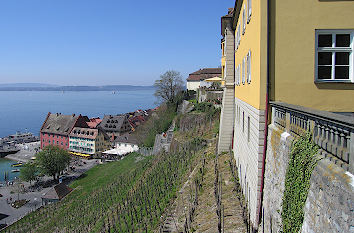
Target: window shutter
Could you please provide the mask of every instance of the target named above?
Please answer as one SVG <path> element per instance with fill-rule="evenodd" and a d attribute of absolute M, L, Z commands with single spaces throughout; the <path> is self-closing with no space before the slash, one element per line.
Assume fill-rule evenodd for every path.
<path fill-rule="evenodd" d="M 244 5 L 243 13 L 242 17 L 243 21 L 243 27 L 242 34 L 246 33 L 245 32 L 246 24 L 246 5 Z"/>
<path fill-rule="evenodd" d="M 248 18 L 247 23 L 249 23 L 251 18 L 252 10 L 252 0 L 248 0 L 248 4 L 247 2 L 248 8 Z"/>
<path fill-rule="evenodd" d="M 241 64 L 239 64 L 239 71 L 238 69 L 239 77 L 239 85 L 241 85 Z"/>
<path fill-rule="evenodd" d="M 238 30 L 238 45 L 240 45 L 241 35 L 241 30 L 240 26 L 241 26 L 239 23 Z"/>
<path fill-rule="evenodd" d="M 240 69 L 241 65 L 239 63 L 238 68 L 238 85 L 242 84 L 241 83 L 241 76 L 240 71 L 241 67 Z"/>
<path fill-rule="evenodd" d="M 245 58 L 244 56 L 242 63 L 242 84 L 245 84 L 245 74 L 246 70 L 245 63 Z"/>
<path fill-rule="evenodd" d="M 238 48 L 238 33 L 236 30 L 235 43 L 235 50 L 239 49 Z"/>
<path fill-rule="evenodd" d="M 249 50 L 247 57 L 247 82 L 250 83 L 251 83 L 251 51 Z"/>
<path fill-rule="evenodd" d="M 239 85 L 239 74 L 238 70 L 239 66 L 237 66 L 236 69 L 235 73 L 236 79 L 236 85 Z"/>

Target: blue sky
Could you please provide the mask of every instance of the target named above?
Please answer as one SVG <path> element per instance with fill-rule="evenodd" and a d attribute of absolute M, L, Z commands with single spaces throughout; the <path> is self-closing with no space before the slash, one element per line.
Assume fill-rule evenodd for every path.
<path fill-rule="evenodd" d="M 177 1 L 161 0 L 145 1 L 93 0 L 2 0 L 0 6 L 0 83 L 34 82 L 64 85 L 98 85 L 117 84 L 150 85 L 163 73 L 168 70 L 173 69 L 181 72 L 183 78 L 187 78 L 188 74 L 200 68 L 220 66 L 220 17 L 226 14 L 228 8 L 234 5 L 234 0 L 181 0 Z"/>

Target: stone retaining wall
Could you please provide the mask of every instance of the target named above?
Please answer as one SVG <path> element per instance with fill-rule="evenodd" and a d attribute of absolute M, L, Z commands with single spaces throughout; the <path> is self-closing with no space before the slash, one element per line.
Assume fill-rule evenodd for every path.
<path fill-rule="evenodd" d="M 305 214 L 302 228 L 302 232 L 321 233 L 326 232 L 354 232 L 354 176 L 326 159 L 321 159 L 312 174 L 310 182 L 310 187 L 306 203 L 304 209 Z M 282 230 L 281 219 L 281 207 L 284 189 L 286 170 L 288 166 L 290 149 L 293 140 L 292 136 L 273 125 L 269 125 L 268 142 L 264 187 L 263 210 L 263 216 L 261 225 L 258 230 L 261 232 L 279 232 Z"/>

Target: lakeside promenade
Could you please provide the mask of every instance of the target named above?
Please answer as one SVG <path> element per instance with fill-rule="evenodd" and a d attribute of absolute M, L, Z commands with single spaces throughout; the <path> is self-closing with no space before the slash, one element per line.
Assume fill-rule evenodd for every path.
<path fill-rule="evenodd" d="M 37 142 L 25 143 L 21 144 L 17 144 L 17 145 L 20 149 L 20 151 L 14 154 L 10 154 L 5 156 L 4 158 L 5 158 L 16 161 L 17 162 L 28 162 L 38 151 L 39 153 L 40 147 L 40 143 L 38 140 Z"/>
<path fill-rule="evenodd" d="M 42 196 L 47 192 L 55 185 L 52 181 L 52 177 L 44 176 L 41 181 L 45 183 L 47 182 L 51 184 L 49 187 L 44 188 L 40 186 L 40 188 L 36 190 L 32 191 L 29 189 L 30 185 L 29 182 L 19 182 L 24 185 L 25 192 L 19 194 L 19 199 L 25 199 L 29 201 L 26 204 L 18 209 L 11 207 L 9 200 L 11 197 L 12 201 L 17 200 L 18 193 L 14 193 L 15 187 L 14 185 L 0 187 L 0 192 L 3 196 L 0 199 L 0 218 L 3 213 L 6 217 L 0 220 L 0 224 L 5 224 L 10 225 L 20 219 L 26 215 L 42 206 Z M 99 159 L 86 160 L 82 159 L 78 159 L 71 162 L 70 166 L 76 169 L 73 171 L 66 171 L 65 173 L 66 179 L 62 180 L 64 184 L 68 185 L 84 173 L 98 164 L 99 164 Z"/>

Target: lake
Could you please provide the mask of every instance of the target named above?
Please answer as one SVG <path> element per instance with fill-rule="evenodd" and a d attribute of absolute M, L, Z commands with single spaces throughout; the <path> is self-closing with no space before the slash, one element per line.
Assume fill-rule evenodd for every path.
<path fill-rule="evenodd" d="M 109 91 L 66 92 L 44 91 L 0 91 L 0 138 L 12 134 L 18 131 L 23 131 L 27 130 L 35 135 L 39 135 L 39 131 L 48 113 L 49 112 L 67 114 L 81 114 L 90 117 L 102 117 L 109 114 L 114 115 L 134 111 L 138 109 L 147 109 L 156 107 L 156 100 L 153 94 L 154 90 L 150 88 L 145 90 L 131 91 L 119 91 L 114 94 Z"/>
<path fill-rule="evenodd" d="M 4 158 L 0 158 L 0 183 L 4 181 L 5 173 L 5 171 L 8 175 L 8 180 L 13 180 L 16 178 L 14 177 L 19 177 L 20 173 L 18 172 L 10 172 L 14 169 L 20 169 L 20 167 L 11 167 L 12 164 L 17 162 Z"/>

